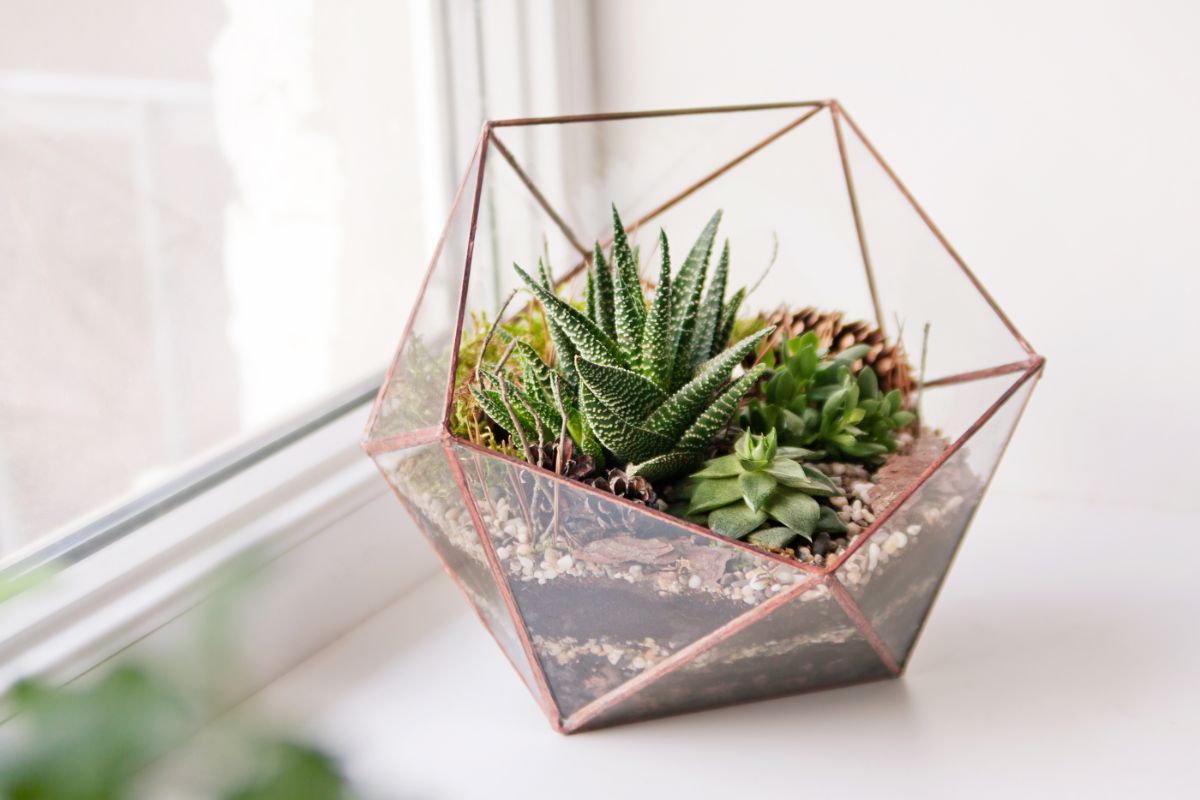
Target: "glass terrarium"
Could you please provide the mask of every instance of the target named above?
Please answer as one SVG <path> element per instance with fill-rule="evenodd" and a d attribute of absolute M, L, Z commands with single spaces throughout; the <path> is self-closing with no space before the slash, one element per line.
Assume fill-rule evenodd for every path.
<path fill-rule="evenodd" d="M 496 121 L 485 124 L 368 426 L 364 446 L 556 729 L 566 733 L 698 709 L 896 676 L 903 671 L 945 575 L 1044 364 L 844 109 L 833 100 Z M 856 522 L 837 546 L 816 559 L 759 548 L 471 441 L 456 430 L 453 415 L 475 365 L 458 356 L 465 331 L 496 315 L 519 281 L 510 264 L 546 263 L 563 297 L 577 296 L 595 244 L 611 245 L 609 204 L 618 208 L 629 239 L 652 248 L 659 228 L 689 236 L 723 208 L 722 233 L 732 244 L 728 282 L 750 288 L 742 309 L 770 311 L 782 305 L 831 309 L 869 321 L 912 362 L 922 432 L 904 453 L 855 486 L 843 504 Z"/>

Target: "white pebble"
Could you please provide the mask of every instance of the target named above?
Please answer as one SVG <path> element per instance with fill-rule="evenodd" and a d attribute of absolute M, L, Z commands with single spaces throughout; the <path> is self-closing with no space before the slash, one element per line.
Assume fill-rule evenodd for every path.
<path fill-rule="evenodd" d="M 556 560 L 555 566 L 560 571 L 565 571 L 570 569 L 574 564 L 574 559 L 569 553 Z"/>
<path fill-rule="evenodd" d="M 918 524 L 912 524 L 907 527 L 906 531 L 909 536 L 915 536 L 919 534 L 921 530 L 921 526 Z"/>
<path fill-rule="evenodd" d="M 868 570 L 874 570 L 878 563 L 881 552 L 880 546 L 877 543 L 873 542 L 868 546 Z"/>
<path fill-rule="evenodd" d="M 638 564 L 633 564 L 629 569 L 629 575 L 633 577 L 639 577 L 643 574 L 643 570 L 642 566 Z"/>
<path fill-rule="evenodd" d="M 525 556 L 519 556 L 519 561 L 522 567 L 526 571 L 532 571 L 534 567 L 534 563 L 533 560 Z"/>
<path fill-rule="evenodd" d="M 865 482 L 856 482 L 851 487 L 853 494 L 865 502 L 869 502 L 869 495 L 872 488 L 872 484 Z"/>
<path fill-rule="evenodd" d="M 522 543 L 518 545 L 516 552 L 517 552 L 519 556 L 531 556 L 533 552 L 532 546 L 528 543 Z"/>
<path fill-rule="evenodd" d="M 502 560 L 507 560 L 511 552 L 510 548 L 506 546 L 502 546 L 497 548 L 496 553 L 497 557 Z"/>
<path fill-rule="evenodd" d="M 607 659 L 612 665 L 616 665 L 621 659 L 623 655 L 623 651 L 618 649 L 612 649 L 607 655 Z"/>
<path fill-rule="evenodd" d="M 692 575 L 688 580 L 688 587 L 692 589 L 696 589 L 700 587 L 702 583 L 700 576 L 696 575 Z"/>

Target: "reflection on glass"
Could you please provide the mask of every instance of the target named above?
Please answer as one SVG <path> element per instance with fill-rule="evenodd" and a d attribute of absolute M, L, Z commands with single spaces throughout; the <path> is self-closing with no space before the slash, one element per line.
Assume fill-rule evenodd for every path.
<path fill-rule="evenodd" d="M 415 298 L 428 239 L 420 204 L 421 187 L 408 7 L 376 0 L 335 10 L 330 4 L 218 0 L 173 4 L 142 0 L 101 5 L 70 0 L 53 4 L 21 3 L 0 8 L 0 325 L 0 546 L 0 558 L 83 516 L 137 497 L 196 463 L 306 411 L 380 370 L 396 340 L 398 318 Z"/>

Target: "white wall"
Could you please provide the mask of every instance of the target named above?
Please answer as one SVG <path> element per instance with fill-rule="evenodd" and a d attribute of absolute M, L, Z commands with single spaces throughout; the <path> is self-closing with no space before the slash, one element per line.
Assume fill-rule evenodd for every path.
<path fill-rule="evenodd" d="M 1163 506 L 1193 506 L 1189 452 L 1200 438 L 1196 410 L 1196 337 L 1187 319 L 1200 285 L 1200 240 L 1193 231 L 1200 214 L 1200 103 L 1195 102 L 1200 56 L 1193 39 L 1200 26 L 1200 6 L 1183 2 L 1013 2 L 990 4 L 921 0 L 857 3 L 603 0 L 592 4 L 599 110 L 614 110 L 837 96 L 846 106 L 1031 342 L 1050 362 L 996 480 L 1005 489 L 1124 503 L 1141 503 L 1148 488 Z"/>

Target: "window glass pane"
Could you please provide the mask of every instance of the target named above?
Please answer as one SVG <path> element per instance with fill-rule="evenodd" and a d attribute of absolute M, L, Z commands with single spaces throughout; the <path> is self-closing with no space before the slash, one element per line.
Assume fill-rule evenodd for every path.
<path fill-rule="evenodd" d="M 11 0 L 0 7 L 0 455 L 0 559 L 162 483 L 184 469 L 314 407 L 384 367 L 411 305 L 431 245 L 423 198 L 431 183 L 423 158 L 449 165 L 451 158 L 423 150 L 416 96 L 415 30 L 409 4 L 370 0 L 348 5 L 328 0 L 194 0 L 184 4 L 137 0 L 43 2 Z"/>

